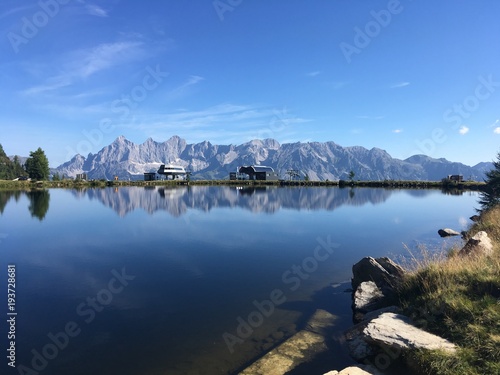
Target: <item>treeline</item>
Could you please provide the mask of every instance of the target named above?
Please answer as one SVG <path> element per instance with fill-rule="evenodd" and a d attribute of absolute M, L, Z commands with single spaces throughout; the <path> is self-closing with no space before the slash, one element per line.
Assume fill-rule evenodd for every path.
<path fill-rule="evenodd" d="M 23 166 L 16 155 L 12 161 L 7 155 L 0 143 L 0 180 L 12 180 L 18 178 L 28 177 L 35 180 L 47 180 L 49 177 L 49 162 L 43 150 L 39 148 L 35 151 L 30 152 L 30 155 Z"/>

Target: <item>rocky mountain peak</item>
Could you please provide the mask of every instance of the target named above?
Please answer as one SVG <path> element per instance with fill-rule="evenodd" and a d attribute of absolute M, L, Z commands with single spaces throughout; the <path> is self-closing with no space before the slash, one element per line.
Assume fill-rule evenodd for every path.
<path fill-rule="evenodd" d="M 461 174 L 468 178 L 482 180 L 486 171 L 492 168 L 491 163 L 480 163 L 477 168 L 451 162 L 444 159 L 436 159 L 423 155 L 416 155 L 404 160 L 392 158 L 385 150 L 374 148 L 370 150 L 360 146 L 343 147 L 333 142 L 302 142 L 280 144 L 274 139 L 255 139 L 240 145 L 215 145 L 207 141 L 199 143 L 189 144 L 179 136 L 175 135 L 163 142 L 156 142 L 151 137 L 141 144 L 136 144 L 128 140 L 123 136 L 118 137 L 113 143 L 103 148 L 96 154 L 89 154 L 88 158 L 78 155 L 55 169 L 61 174 L 73 177 L 78 173 L 86 172 L 90 178 L 106 178 L 117 175 L 121 178 L 143 179 L 143 173 L 158 169 L 161 164 L 172 162 L 183 166 L 193 172 L 192 178 L 224 179 L 228 177 L 229 171 L 235 171 L 237 167 L 243 165 L 258 164 L 272 166 L 284 179 L 289 169 L 299 170 L 303 176 L 307 174 L 311 179 L 328 180 L 346 179 L 351 170 L 355 172 L 357 178 L 367 180 L 439 180 L 450 174 Z"/>

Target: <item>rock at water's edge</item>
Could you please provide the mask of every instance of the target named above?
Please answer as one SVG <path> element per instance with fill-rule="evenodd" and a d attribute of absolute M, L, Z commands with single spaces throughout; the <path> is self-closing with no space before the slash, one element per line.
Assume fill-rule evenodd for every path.
<path fill-rule="evenodd" d="M 366 281 L 372 281 L 380 287 L 389 283 L 393 280 L 402 276 L 405 272 L 403 268 L 386 257 L 377 258 L 369 257 L 365 257 L 352 266 L 353 277 L 351 282 L 353 290 L 356 290 L 360 283 Z"/>
<path fill-rule="evenodd" d="M 493 245 L 491 241 L 486 232 L 480 230 L 477 234 L 470 238 L 466 244 L 459 252 L 460 255 L 491 255 L 493 252 Z"/>
<path fill-rule="evenodd" d="M 453 354 L 456 350 L 456 346 L 447 340 L 418 328 L 411 324 L 410 319 L 400 314 L 388 313 L 383 313 L 377 318 L 369 322 L 363 332 L 365 340 L 381 345 L 392 347 L 391 348 L 404 350 L 411 349 L 443 350 Z"/>
<path fill-rule="evenodd" d="M 448 228 L 443 228 L 445 229 L 440 229 L 439 228 L 438 233 L 441 237 L 456 236 L 460 235 L 460 233 L 452 229 Z"/>
<path fill-rule="evenodd" d="M 371 366 L 352 366 L 347 368 L 346 368 L 339 372 L 340 371 L 331 371 L 323 375 L 377 375 L 381 374 L 375 369 Z"/>
<path fill-rule="evenodd" d="M 355 310 L 364 313 L 375 310 L 381 307 L 383 301 L 384 295 L 381 289 L 372 281 L 365 281 L 360 284 L 356 290 L 354 294 L 353 301 L 353 306 Z"/>

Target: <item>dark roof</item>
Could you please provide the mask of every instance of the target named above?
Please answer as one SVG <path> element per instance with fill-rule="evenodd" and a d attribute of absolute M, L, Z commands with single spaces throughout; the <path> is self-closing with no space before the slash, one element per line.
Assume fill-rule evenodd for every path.
<path fill-rule="evenodd" d="M 264 172 L 265 173 L 270 173 L 274 172 L 273 168 L 268 166 L 262 166 L 258 165 L 260 166 L 243 166 L 239 168 L 239 172 L 242 173 L 260 173 Z"/>

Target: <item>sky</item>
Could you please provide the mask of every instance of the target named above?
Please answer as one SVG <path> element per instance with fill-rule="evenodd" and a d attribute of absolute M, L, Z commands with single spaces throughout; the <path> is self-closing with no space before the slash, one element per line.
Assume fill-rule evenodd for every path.
<path fill-rule="evenodd" d="M 342 146 L 378 147 L 401 160 L 418 153 L 468 164 L 494 160 L 500 148 L 500 2 L 496 0 L 391 0 L 387 1 L 341 0 L 151 0 L 142 2 L 130 0 L 3 0 L 0 5 L 0 142 L 7 154 L 27 156 L 40 146 L 54 168 L 78 154 L 95 153 L 121 136 L 140 145 L 150 137 L 161 143 L 176 134 L 190 143 L 209 141 L 214 144 L 239 144 L 255 139 L 274 138 L 280 143 L 332 141 Z"/>

